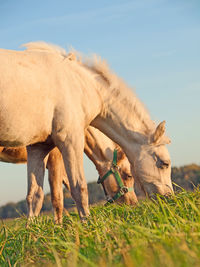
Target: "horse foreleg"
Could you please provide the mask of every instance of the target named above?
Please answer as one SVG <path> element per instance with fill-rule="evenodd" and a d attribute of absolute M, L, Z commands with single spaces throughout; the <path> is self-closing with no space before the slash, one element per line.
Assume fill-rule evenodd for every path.
<path fill-rule="evenodd" d="M 43 202 L 44 198 L 43 186 L 44 178 L 45 167 L 46 163 L 45 158 L 51 149 L 52 148 L 46 148 L 48 147 L 42 145 L 36 144 L 37 145 L 32 145 L 27 147 L 27 152 L 28 158 L 27 162 L 28 180 L 28 189 L 27 196 L 26 201 L 27 199 L 28 213 L 28 218 L 35 216 L 38 216 L 42 207 Z"/>
<path fill-rule="evenodd" d="M 58 146 L 62 154 L 63 160 L 65 165 L 65 169 L 68 177 L 70 186 L 71 194 L 76 203 L 79 215 L 81 220 L 84 220 L 89 214 L 88 197 L 87 184 L 84 176 L 83 163 L 84 138 L 84 136 L 77 136 L 73 135 L 70 139 L 68 134 L 68 138 L 63 142 L 58 142 Z"/>

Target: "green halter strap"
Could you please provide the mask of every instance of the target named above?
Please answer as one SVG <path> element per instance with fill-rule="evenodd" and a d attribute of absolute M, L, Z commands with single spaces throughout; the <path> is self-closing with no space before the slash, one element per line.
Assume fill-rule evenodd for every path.
<path fill-rule="evenodd" d="M 124 184 L 122 180 L 119 172 L 119 168 L 117 164 L 117 150 L 115 149 L 113 153 L 113 158 L 112 165 L 109 171 L 101 178 L 99 177 L 98 181 L 96 182 L 99 184 L 101 183 L 103 187 L 105 195 L 106 195 L 108 203 L 112 203 L 116 200 L 118 199 L 126 193 L 133 191 L 133 187 L 129 187 L 124 186 Z M 107 179 L 109 175 L 110 175 L 113 174 L 119 187 L 119 190 L 112 198 L 108 197 L 108 195 L 105 189 L 103 182 Z"/>

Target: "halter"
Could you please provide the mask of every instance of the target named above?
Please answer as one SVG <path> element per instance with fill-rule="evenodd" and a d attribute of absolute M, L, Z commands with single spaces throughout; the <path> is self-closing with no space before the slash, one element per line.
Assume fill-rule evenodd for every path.
<path fill-rule="evenodd" d="M 97 182 L 99 184 L 101 183 L 108 203 L 112 203 L 116 200 L 118 199 L 126 193 L 133 191 L 133 187 L 129 187 L 125 186 L 120 175 L 119 171 L 119 167 L 117 164 L 117 150 L 115 149 L 113 153 L 113 158 L 112 165 L 110 169 L 101 179 L 100 175 Z M 113 174 L 117 183 L 119 187 L 119 190 L 112 198 L 108 196 L 107 191 L 106 193 L 105 187 L 103 183 L 108 176 L 110 175 Z"/>

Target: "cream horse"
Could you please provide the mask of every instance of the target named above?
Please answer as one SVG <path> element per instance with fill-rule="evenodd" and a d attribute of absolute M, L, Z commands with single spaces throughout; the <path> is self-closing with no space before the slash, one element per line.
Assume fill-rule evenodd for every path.
<path fill-rule="evenodd" d="M 28 158 L 28 192 L 27 196 L 28 212 L 28 217 L 34 216 L 33 209 L 35 205 L 42 205 L 41 199 L 45 165 L 45 157 L 55 145 L 59 148 L 63 158 L 70 185 L 72 196 L 76 203 L 80 218 L 83 219 L 89 215 L 87 186 L 84 176 L 83 165 L 84 131 L 90 124 L 103 132 L 122 148 L 131 164 L 133 176 L 142 183 L 143 189 L 148 193 L 152 192 L 166 195 L 173 192 L 171 181 L 171 168 L 170 157 L 165 145 L 169 143 L 169 139 L 164 135 L 166 122 L 162 122 L 157 128 L 140 101 L 117 76 L 112 73 L 104 62 L 97 59 L 84 63 L 67 56 L 64 50 L 44 43 L 28 43 L 25 51 L 0 50 L 0 146 L 27 146 Z"/>
<path fill-rule="evenodd" d="M 130 171 L 130 165 L 123 151 L 111 140 L 98 130 L 89 126 L 85 132 L 85 145 L 84 150 L 86 154 L 92 161 L 95 165 L 100 177 L 104 177 L 107 173 L 109 174 L 103 183 L 108 200 L 112 200 L 117 195 L 116 203 L 125 203 L 131 205 L 135 205 L 137 202 L 137 198 L 133 189 L 134 181 Z M 51 198 L 53 207 L 55 224 L 56 223 L 62 224 L 63 202 L 63 190 L 62 186 L 63 184 L 70 190 L 69 182 L 65 170 L 61 154 L 57 148 L 54 148 L 48 155 L 46 158 L 48 171 L 51 194 Z M 19 147 L 15 148 L 9 147 L 0 147 L 0 161 L 11 163 L 27 163 L 27 153 L 25 147 Z M 125 193 L 119 194 L 120 190 L 123 190 L 119 185 L 113 172 L 109 173 L 112 167 L 113 153 L 116 149 L 117 147 L 117 164 L 119 175 L 125 189 L 129 189 Z M 41 206 L 36 206 L 34 210 L 34 215 L 38 215 L 40 212 Z"/>

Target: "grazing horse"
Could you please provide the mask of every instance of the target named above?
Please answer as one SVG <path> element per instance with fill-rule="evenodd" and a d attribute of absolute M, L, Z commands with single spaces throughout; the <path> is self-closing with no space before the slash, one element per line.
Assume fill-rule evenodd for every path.
<path fill-rule="evenodd" d="M 84 177 L 83 162 L 84 140 L 84 131 L 90 124 L 97 128 L 109 137 L 123 149 L 130 163 L 133 175 L 138 181 L 142 181 L 143 188 L 149 195 L 151 192 L 167 195 L 173 192 L 171 181 L 171 166 L 170 157 L 166 147 L 170 140 L 165 135 L 165 122 L 160 123 L 157 127 L 140 101 L 116 75 L 112 73 L 105 62 L 97 58 L 89 61 L 76 60 L 74 56 L 69 57 L 63 49 L 44 43 L 27 43 L 25 52 L 0 49 L 0 146 L 27 146 L 28 160 L 28 192 L 27 196 L 28 212 L 28 217 L 32 217 L 35 205 L 42 205 L 41 199 L 46 156 L 56 145 L 61 152 L 69 181 L 72 196 L 76 203 L 80 218 L 84 220 L 89 214 L 87 185 Z"/>
<path fill-rule="evenodd" d="M 133 189 L 134 184 L 134 180 L 131 174 L 130 165 L 123 151 L 111 140 L 98 130 L 89 126 L 85 132 L 85 145 L 84 150 L 86 154 L 92 161 L 95 165 L 101 179 L 107 175 L 106 179 L 103 181 L 103 185 L 108 201 L 114 201 L 118 203 L 125 203 L 131 205 L 137 204 L 137 198 Z M 71 190 L 64 166 L 62 156 L 58 149 L 54 148 L 48 155 L 46 159 L 48 171 L 51 194 L 51 198 L 54 212 L 54 217 L 55 223 L 62 223 L 63 203 L 63 190 L 62 185 L 64 184 L 68 190 Z M 0 161 L 11 163 L 27 163 L 27 153 L 25 147 L 19 147 L 15 148 L 11 147 L 0 147 Z M 115 172 L 110 172 L 112 165 L 114 151 L 117 151 L 117 165 L 120 181 L 116 179 Z M 35 206 L 34 215 L 38 215 L 41 207 Z M 126 190 L 126 192 L 123 192 L 123 188 Z M 121 181 L 123 186 L 121 188 Z"/>

